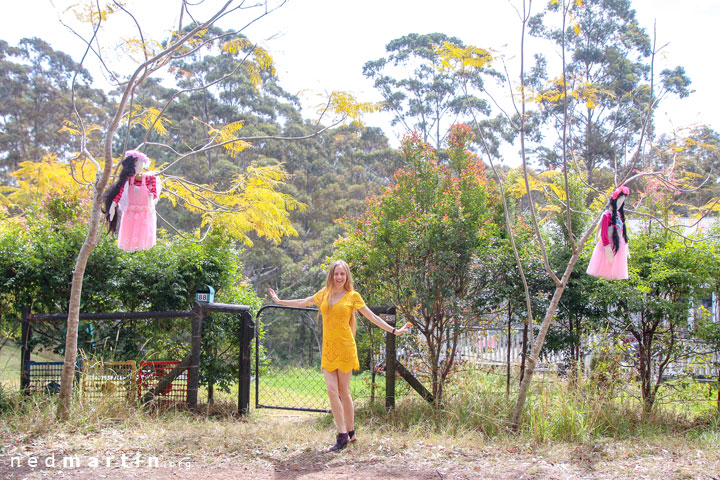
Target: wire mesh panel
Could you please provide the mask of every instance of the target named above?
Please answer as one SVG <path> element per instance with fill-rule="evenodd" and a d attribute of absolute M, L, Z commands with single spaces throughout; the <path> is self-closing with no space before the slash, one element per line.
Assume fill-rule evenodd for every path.
<path fill-rule="evenodd" d="M 285 308 L 269 305 L 258 313 L 258 320 L 262 322 L 263 338 L 256 337 L 256 407 L 314 411 L 328 411 L 330 407 L 323 375 L 320 370 L 322 338 L 321 325 L 316 321 L 317 309 Z"/>
<path fill-rule="evenodd" d="M 136 361 L 112 362 L 94 362 L 86 361 L 82 369 L 81 388 L 81 395 L 83 399 L 93 401 L 97 400 L 136 403 Z"/>
<path fill-rule="evenodd" d="M 64 362 L 41 362 L 29 361 L 29 384 L 27 388 L 27 392 L 35 392 L 53 394 L 59 393 L 61 382 L 62 371 Z"/>
<path fill-rule="evenodd" d="M 137 386 L 138 398 L 142 398 L 144 395 L 158 384 L 160 380 L 173 370 L 180 362 L 178 361 L 148 361 L 140 363 L 138 370 L 138 379 Z M 175 403 L 184 403 L 187 401 L 188 381 L 188 371 L 186 368 L 179 376 L 174 379 L 172 383 L 160 391 L 156 392 L 155 401 Z"/>

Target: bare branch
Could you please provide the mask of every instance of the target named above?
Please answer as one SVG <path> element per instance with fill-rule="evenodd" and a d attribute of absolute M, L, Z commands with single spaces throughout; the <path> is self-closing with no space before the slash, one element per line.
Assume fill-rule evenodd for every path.
<path fill-rule="evenodd" d="M 183 179 L 179 177 L 171 177 L 183 186 L 187 190 L 204 201 L 217 208 L 214 210 L 209 209 L 188 201 L 185 197 L 183 197 L 169 189 L 165 190 L 193 207 L 209 213 L 219 212 L 228 213 L 237 213 L 244 210 L 231 208 L 217 203 L 205 196 L 195 191 L 190 190 L 185 184 L 194 186 L 206 192 L 214 194 L 222 194 L 222 192 L 218 192 L 206 187 Z M 234 188 L 224 193 L 230 193 L 238 188 Z"/>
<path fill-rule="evenodd" d="M 192 15 L 188 7 L 188 3 L 187 0 L 183 0 L 183 7 L 185 11 L 191 19 L 196 26 L 199 26 L 200 24 Z M 179 31 L 182 31 L 182 29 L 179 29 Z"/>
<path fill-rule="evenodd" d="M 504 59 L 502 61 L 506 76 L 508 80 L 508 87 L 510 91 L 510 97 L 513 107 L 515 110 L 517 115 L 519 116 L 521 115 L 520 111 L 517 106 L 517 104 L 515 100 L 515 95 L 512 89 L 512 83 L 510 80 L 510 75 L 506 65 Z M 518 130 L 520 129 L 519 127 Z"/>
<path fill-rule="evenodd" d="M 525 143 L 525 132 L 526 110 L 524 56 L 525 31 L 530 14 L 531 0 L 528 0 L 527 8 L 523 0 L 523 14 L 522 29 L 520 51 L 520 86 L 521 92 L 520 133 L 521 155 L 523 176 L 525 181 L 526 193 L 528 197 L 530 210 L 534 228 L 538 243 L 541 249 L 543 263 L 548 274 L 555 284 L 559 286 L 560 282 L 550 266 L 545 245 L 540 231 L 529 182 Z"/>
<path fill-rule="evenodd" d="M 197 150 L 188 152 L 182 155 L 159 172 L 161 174 L 165 172 L 173 166 L 186 158 L 196 155 L 233 143 L 242 141 L 247 142 L 271 140 L 290 141 L 297 141 L 309 139 L 317 136 L 323 133 L 327 130 L 341 124 L 344 120 L 344 118 L 331 125 L 325 127 L 311 134 L 297 137 L 273 136 L 259 136 L 240 138 L 235 138 L 219 143 L 215 143 Z M 146 145 L 154 145 L 168 148 L 172 148 L 165 144 L 154 142 L 146 142 Z"/>
<path fill-rule="evenodd" d="M 236 73 L 244 64 L 250 54 L 251 54 L 255 47 L 252 49 L 232 71 L 214 81 L 197 87 L 184 89 L 173 94 L 160 111 L 152 125 L 148 128 L 144 137 L 138 148 L 141 148 L 147 141 L 148 137 L 171 104 L 177 97 L 183 94 L 198 91 L 205 90 L 229 78 Z"/>
<path fill-rule="evenodd" d="M 86 44 L 89 51 L 91 51 L 99 61 L 104 69 L 112 78 L 111 83 L 115 82 L 116 85 L 120 85 L 122 83 L 115 73 L 111 71 L 98 51 L 92 47 L 92 41 L 96 38 L 97 30 L 94 33 L 90 40 L 86 39 L 63 21 L 62 19 L 58 19 L 59 23 L 62 25 Z"/>
<path fill-rule="evenodd" d="M 187 184 L 212 194 L 221 195 L 227 195 L 231 193 L 239 188 L 238 185 L 232 188 L 224 191 L 217 191 L 204 185 L 193 182 L 190 181 L 181 177 L 173 176 L 165 176 L 166 180 L 175 180 L 179 182 Z"/>
<path fill-rule="evenodd" d="M 267 8 L 267 3 L 265 3 L 266 8 L 264 12 L 253 19 L 247 23 L 242 27 L 234 32 L 235 33 L 241 32 L 256 22 L 278 9 L 283 6 L 287 2 L 284 0 L 279 4 L 269 10 Z M 243 7 L 244 1 L 238 6 L 228 10 L 220 15 L 214 19 L 212 23 L 216 23 L 225 16 L 237 10 L 250 9 L 256 8 L 259 4 L 254 4 L 248 7 Z M 177 57 L 173 57 L 173 59 L 182 58 L 182 56 Z M 228 35 L 226 34 L 218 37 L 220 38 Z M 196 48 L 193 52 L 197 50 Z"/>
<path fill-rule="evenodd" d="M 476 118 L 474 110 L 470 105 L 468 105 L 475 127 L 477 130 L 486 155 L 489 163 L 495 175 L 498 184 L 503 205 L 503 212 L 505 217 L 505 221 L 517 268 L 521 278 L 525 299 L 528 330 L 532 339 L 532 331 L 534 322 L 531 299 L 529 288 L 520 256 L 516 245 L 515 238 L 509 214 L 509 210 L 504 190 L 504 183 L 495 166 L 491 152 L 486 140 Z M 465 97 L 468 98 L 467 84 L 463 84 Z"/>
<path fill-rule="evenodd" d="M 216 209 L 207 208 L 188 199 L 169 189 L 165 189 L 164 193 L 168 193 L 172 195 L 191 207 L 202 211 L 208 213 L 216 213 L 220 212 L 225 213 L 236 213 L 241 211 L 239 210 L 229 209 L 229 208 L 219 205 L 202 195 L 192 192 L 198 197 L 216 207 Z"/>
<path fill-rule="evenodd" d="M 197 240 L 189 237 L 184 234 L 169 222 L 165 219 L 158 213 L 156 212 L 157 217 L 161 220 L 167 225 L 179 236 L 184 239 L 194 243 L 202 243 L 205 239 L 209 232 L 212 228 L 212 219 L 210 219 L 210 223 L 207 229 L 200 239 Z"/>
<path fill-rule="evenodd" d="M 486 89 L 483 88 L 483 92 L 491 99 L 493 103 L 503 114 L 512 128 L 519 131 L 519 126 L 514 122 L 510 116 L 505 110 L 497 101 L 493 95 Z M 508 75 L 507 69 L 505 66 L 506 75 Z M 503 65 L 505 65 L 504 60 L 503 61 Z M 512 89 L 511 94 L 512 96 Z M 509 76 L 506 77 L 509 78 Z"/>
<path fill-rule="evenodd" d="M 176 55 L 172 55 L 169 61 L 173 61 L 185 58 L 190 56 L 207 46 L 212 44 L 216 41 L 220 40 L 227 37 L 231 37 L 237 35 L 241 30 L 234 30 L 217 36 L 206 39 L 196 45 L 192 48 L 187 51 L 181 52 Z"/>
<path fill-rule="evenodd" d="M 621 182 L 617 183 L 617 171 L 615 172 L 616 176 L 616 186 L 625 184 L 628 180 L 629 175 L 634 171 L 643 149 L 643 141 L 651 121 L 653 111 L 656 105 L 653 99 L 654 91 L 654 62 L 657 51 L 655 50 L 656 34 L 654 31 L 653 42 L 653 49 L 650 62 L 650 88 L 648 104 L 648 109 L 646 117 L 642 125 L 640 138 L 638 142 L 638 146 L 632 162 Z"/>
<path fill-rule="evenodd" d="M 684 234 L 676 230 L 671 226 L 667 225 L 663 220 L 651 214 L 638 211 L 639 210 L 628 209 L 628 212 L 639 215 L 643 217 L 649 218 L 655 221 L 664 229 L 684 239 L 685 241 L 693 243 L 702 243 L 714 239 L 720 239 L 720 235 L 712 235 L 703 237 L 699 239 L 691 238 Z M 692 228 L 697 226 L 700 222 L 711 210 L 708 210 L 695 224 L 689 225 L 677 225 L 673 227 Z"/>
<path fill-rule="evenodd" d="M 568 115 L 567 88 L 567 68 L 565 54 L 566 54 L 565 41 L 565 29 L 567 16 L 570 6 L 563 0 L 562 7 L 563 11 L 562 30 L 562 65 L 563 87 L 563 120 L 562 143 L 562 152 L 563 172 L 567 203 L 567 219 L 568 239 L 571 247 L 571 251 L 575 252 L 574 234 L 573 234 L 571 214 L 570 209 L 571 197 L 568 180 L 567 169 L 567 137 Z"/>
<path fill-rule="evenodd" d="M 136 26 L 139 34 L 144 55 L 146 62 L 148 59 L 148 54 L 146 46 L 143 32 L 141 27 L 135 16 L 124 7 L 124 5 L 116 0 L 113 3 L 119 8 L 127 14 L 132 19 Z"/>
<path fill-rule="evenodd" d="M 542 187 L 547 196 L 552 198 L 558 202 L 564 207 L 571 212 L 587 216 L 592 216 L 593 214 L 589 212 L 584 211 L 580 211 L 573 209 L 565 202 L 558 197 L 552 190 L 547 188 L 547 185 Z"/>
<path fill-rule="evenodd" d="M 79 123 L 82 132 L 80 138 L 80 151 L 83 152 L 87 151 L 87 147 L 86 143 L 87 139 L 87 133 L 84 121 L 78 110 L 77 106 L 76 95 L 75 97 L 76 90 L 77 78 L 90 49 L 90 43 L 97 35 L 102 23 L 102 16 L 99 14 L 97 26 L 95 28 L 90 42 L 88 42 L 88 46 L 83 54 L 73 77 L 71 84 L 71 101 L 74 113 Z M 88 156 L 95 165 L 96 169 L 96 179 L 100 179 L 100 165 L 96 162 L 92 156 Z M 100 10 L 99 1 L 95 1 L 99 12 Z"/>

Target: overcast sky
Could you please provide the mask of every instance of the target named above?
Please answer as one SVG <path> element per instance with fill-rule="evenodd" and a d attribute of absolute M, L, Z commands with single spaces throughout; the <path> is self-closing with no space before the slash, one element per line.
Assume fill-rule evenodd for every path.
<path fill-rule="evenodd" d="M 317 95 L 337 90 L 350 91 L 362 100 L 381 100 L 369 81 L 362 76 L 364 62 L 385 56 L 385 45 L 391 40 L 410 33 L 440 32 L 457 37 L 465 43 L 492 49 L 505 55 L 510 64 L 518 49 L 519 19 L 512 5 L 520 5 L 517 0 L 289 0 L 279 9 L 244 31 L 254 41 L 258 41 L 274 55 L 281 84 L 287 91 L 302 96 L 308 118 L 315 114 L 308 106 L 321 102 Z M 652 34 L 653 22 L 657 22 L 658 44 L 669 43 L 658 60 L 656 71 L 682 64 L 691 79 L 695 93 L 685 100 L 666 100 L 656 118 L 659 132 L 665 132 L 691 124 L 705 123 L 720 131 L 720 103 L 717 92 L 718 75 L 717 49 L 720 44 L 720 0 L 633 0 L 632 4 L 642 27 Z M 65 6 L 78 1 L 60 0 L 25 0 L 4 3 L 0 23 L 0 38 L 14 45 L 22 37 L 39 36 L 56 48 L 70 54 L 78 61 L 83 46 L 57 19 Z M 178 15 L 175 0 L 127 0 L 127 4 L 135 11 L 147 13 L 139 15 L 144 28 L 159 35 L 176 26 Z M 402 131 L 389 132 L 388 116 L 375 114 L 366 118 L 366 124 L 382 127 L 395 145 Z M 547 2 L 535 0 L 532 10 L 539 11 Z M 234 22 L 247 17 L 233 16 Z M 237 23 L 221 25 L 238 28 Z"/>

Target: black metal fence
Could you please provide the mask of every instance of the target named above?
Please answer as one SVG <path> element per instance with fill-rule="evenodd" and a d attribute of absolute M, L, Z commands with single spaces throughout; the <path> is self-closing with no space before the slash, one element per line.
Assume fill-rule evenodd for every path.
<path fill-rule="evenodd" d="M 291 307 L 276 305 L 269 305 L 262 308 L 256 316 L 257 326 L 255 338 L 255 357 L 253 377 L 255 381 L 255 408 L 266 408 L 324 412 L 329 411 L 330 406 L 323 375 L 320 370 L 322 338 L 322 327 L 317 318 L 317 308 Z M 396 336 L 388 332 L 380 342 L 374 360 L 368 368 L 355 374 L 351 383 L 351 394 L 357 405 L 383 398 L 387 407 L 394 407 L 398 392 L 395 376 L 400 375 L 408 381 L 409 388 L 413 388 L 426 398 L 432 401 L 432 396 L 396 359 Z M 395 307 L 370 307 L 376 314 L 385 315 L 388 323 L 394 325 Z M 381 365 L 381 369 L 372 369 Z"/>
<path fill-rule="evenodd" d="M 320 371 L 322 336 L 322 330 L 316 323 L 317 308 L 291 307 L 276 305 L 269 305 L 260 309 L 256 317 L 258 327 L 255 331 L 255 408 L 269 408 L 324 412 L 329 410 L 329 403 L 323 377 Z"/>
<path fill-rule="evenodd" d="M 134 361 L 78 363 L 75 369 L 75 382 L 79 392 L 89 398 L 98 398 L 145 404 L 154 399 L 167 399 L 184 400 L 190 409 L 197 409 L 199 377 L 199 364 L 203 322 L 207 314 L 213 312 L 237 314 L 243 317 L 236 337 L 240 346 L 238 384 L 238 414 L 245 415 L 250 408 L 251 380 L 255 381 L 255 407 L 325 412 L 330 408 L 323 376 L 320 370 L 322 338 L 322 328 L 317 319 L 317 309 L 271 305 L 262 308 L 257 315 L 258 329 L 247 306 L 212 303 L 194 303 L 191 311 L 125 312 L 81 314 L 80 320 L 92 322 L 109 320 L 122 322 L 139 319 L 186 318 L 192 321 L 190 352 L 182 361 L 169 362 L 149 375 L 146 367 L 136 366 Z M 351 385 L 351 394 L 359 404 L 383 395 L 387 408 L 395 407 L 396 375 L 403 376 L 408 384 L 429 401 L 433 400 L 431 395 L 396 358 L 396 336 L 388 333 L 382 342 L 382 373 L 371 369 L 356 375 Z M 66 322 L 66 314 L 32 314 L 24 309 L 22 319 L 21 372 L 21 391 L 26 392 L 56 393 L 60 390 L 63 362 L 32 362 L 30 347 L 34 324 L 41 322 Z M 394 325 L 395 307 L 370 307 L 376 314 L 385 315 L 388 323 Z M 255 340 L 255 358 L 251 352 L 253 336 Z"/>
<path fill-rule="evenodd" d="M 175 398 L 185 401 L 190 409 L 197 409 L 199 384 L 199 365 L 203 323 L 207 314 L 214 312 L 236 314 L 242 318 L 237 336 L 240 347 L 239 369 L 238 412 L 242 415 L 248 412 L 250 404 L 250 379 L 251 347 L 254 325 L 248 306 L 213 303 L 196 303 L 190 311 L 137 312 L 121 312 L 80 314 L 80 320 L 89 322 L 106 321 L 122 322 L 143 319 L 190 319 L 192 323 L 191 329 L 190 352 L 182 361 L 171 362 L 162 369 L 162 375 L 156 374 L 150 378 L 137 369 L 134 361 L 78 363 L 75 369 L 75 381 L 80 393 L 89 399 L 119 399 L 123 401 L 146 403 L 156 398 Z M 31 355 L 33 325 L 42 322 L 67 322 L 67 314 L 33 314 L 27 309 L 23 309 L 21 341 L 21 392 L 59 393 L 63 362 L 32 362 Z M 174 387 L 175 393 L 170 397 Z M 155 373 L 161 370 L 154 368 Z M 179 391 L 185 395 L 179 396 Z"/>

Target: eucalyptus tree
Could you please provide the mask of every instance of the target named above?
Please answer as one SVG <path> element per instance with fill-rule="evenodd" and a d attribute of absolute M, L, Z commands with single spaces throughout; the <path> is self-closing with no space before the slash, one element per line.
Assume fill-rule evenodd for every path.
<path fill-rule="evenodd" d="M 268 286 L 292 296 L 310 295 L 318 284 L 322 283 L 326 270 L 322 264 L 332 254 L 334 242 L 343 230 L 340 219 L 349 219 L 359 216 L 364 209 L 365 199 L 374 196 L 390 183 L 394 172 L 403 163 L 400 153 L 390 147 L 387 137 L 377 128 L 354 124 L 345 127 L 330 129 L 314 138 L 302 143 L 278 143 L 258 149 L 267 162 L 280 162 L 291 176 L 284 190 L 304 204 L 306 208 L 290 213 L 293 224 L 300 235 L 286 238 L 278 246 L 262 239 L 254 239 L 261 248 L 249 250 L 244 255 L 245 276 L 252 280 L 257 289 L 265 291 Z M 313 125 L 307 123 L 297 124 L 288 124 L 283 131 L 287 135 L 300 135 L 312 131 Z"/>
<path fill-rule="evenodd" d="M 606 168 L 623 177 L 634 161 L 627 153 L 636 150 L 642 139 L 653 134 L 652 118 L 647 128 L 642 128 L 649 109 L 654 110 L 661 99 L 670 92 L 683 98 L 690 94 L 690 81 L 681 66 L 661 71 L 659 85 L 655 85 L 654 53 L 660 49 L 638 22 L 630 0 L 586 0 L 582 1 L 554 1 L 549 3 L 544 11 L 530 18 L 528 22 L 530 34 L 554 42 L 562 52 L 564 75 L 553 79 L 540 93 L 538 98 L 551 125 L 558 130 L 569 129 L 565 147 L 583 164 L 588 183 L 595 186 L 598 181 L 598 169 Z M 548 166 L 556 166 L 562 163 L 558 152 L 562 151 L 562 137 L 554 146 L 542 149 L 540 159 Z M 566 21 L 561 24 L 554 19 L 559 12 Z M 602 188 L 615 180 L 604 178 Z M 564 102 L 557 102 L 560 95 Z M 565 96 L 564 91 L 572 93 Z"/>
<path fill-rule="evenodd" d="M 472 87 L 468 92 L 483 90 L 487 79 L 491 77 L 499 78 L 496 72 L 489 69 L 475 71 L 466 78 L 467 72 L 460 73 L 442 68 L 442 58 L 438 51 L 447 43 L 457 46 L 464 46 L 461 40 L 441 33 L 421 34 L 413 33 L 393 40 L 386 45 L 387 56 L 366 63 L 363 68 L 363 74 L 374 81 L 375 88 L 379 90 L 385 103 L 384 108 L 393 114 L 392 125 L 401 125 L 408 131 L 417 130 L 424 141 L 439 149 L 443 145 L 451 125 L 468 120 L 467 109 L 470 103 L 477 112 L 489 115 L 491 111 L 489 102 L 480 96 L 462 91 L 461 85 L 469 83 Z"/>
<path fill-rule="evenodd" d="M 26 161 L 38 162 L 48 153 L 62 158 L 67 157 L 74 149 L 63 127 L 63 122 L 72 116 L 73 108 L 71 85 L 76 71 L 76 107 L 96 123 L 106 117 L 110 102 L 101 90 L 92 88 L 92 78 L 89 72 L 65 53 L 55 50 L 44 40 L 37 38 L 22 38 L 15 47 L 0 39 L 0 182 L 5 183 L 9 182 L 8 174 L 18 168 L 19 163 Z"/>

